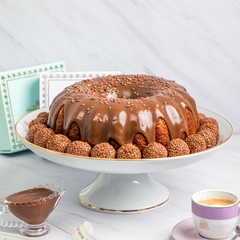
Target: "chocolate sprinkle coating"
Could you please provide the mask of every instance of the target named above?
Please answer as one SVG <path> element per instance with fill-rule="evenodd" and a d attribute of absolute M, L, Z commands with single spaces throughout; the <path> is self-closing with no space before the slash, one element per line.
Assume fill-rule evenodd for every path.
<path fill-rule="evenodd" d="M 103 143 L 97 144 L 92 148 L 91 153 L 91 157 L 104 158 L 115 158 L 116 154 L 116 152 L 112 145 L 108 144 L 110 143 L 104 142 Z"/>
<path fill-rule="evenodd" d="M 168 156 L 171 157 L 186 155 L 190 154 L 190 150 L 187 144 L 184 140 L 177 138 L 176 139 L 172 139 L 166 146 L 166 148 L 168 151 Z"/>
<path fill-rule="evenodd" d="M 118 149 L 117 154 L 117 158 L 122 159 L 140 159 L 141 157 L 141 152 L 139 148 L 133 144 L 129 143 L 123 145 Z"/>
<path fill-rule="evenodd" d="M 200 121 L 202 119 L 207 117 L 202 113 L 198 113 L 198 117 Z"/>
<path fill-rule="evenodd" d="M 47 112 L 42 112 L 38 114 L 37 117 L 37 118 L 41 118 L 48 119 L 48 117 L 49 113 Z"/>
<path fill-rule="evenodd" d="M 47 120 L 49 120 L 41 117 L 38 117 L 34 119 L 29 123 L 29 130 L 33 125 L 38 124 L 45 124 L 43 125 L 47 126 Z"/>
<path fill-rule="evenodd" d="M 164 158 L 168 156 L 168 152 L 164 145 L 160 144 L 162 143 L 153 142 L 149 144 L 148 144 L 143 151 L 143 158 Z"/>
<path fill-rule="evenodd" d="M 65 153 L 68 146 L 71 142 L 71 141 L 67 136 L 60 134 L 54 134 L 56 135 L 52 135 L 47 142 L 46 147 L 47 149 L 51 150 Z"/>
<path fill-rule="evenodd" d="M 37 131 L 41 129 L 46 128 L 46 126 L 44 124 L 38 123 L 33 125 L 29 128 L 28 135 L 28 140 L 33 143 L 34 139 L 34 136 Z"/>
<path fill-rule="evenodd" d="M 50 137 L 56 133 L 51 129 L 49 128 L 44 127 L 46 128 L 44 128 L 39 130 L 35 133 L 33 143 L 38 146 L 45 148 L 46 148 L 46 144 Z"/>
<path fill-rule="evenodd" d="M 207 149 L 216 146 L 217 143 L 215 135 L 212 131 L 205 129 L 207 130 L 202 130 L 197 133 L 201 135 L 204 137 L 206 144 Z"/>
<path fill-rule="evenodd" d="M 199 134 L 192 134 L 194 135 L 189 135 L 185 140 L 185 141 L 187 144 L 190 150 L 190 153 L 195 153 L 200 152 L 206 150 L 206 144 L 205 140 L 203 136 Z"/>
<path fill-rule="evenodd" d="M 219 126 L 217 120 L 213 118 L 209 117 L 205 117 L 205 118 L 200 119 L 199 123 L 201 127 L 202 126 L 206 124 L 214 125 L 218 128 L 216 129 L 219 129 Z"/>
<path fill-rule="evenodd" d="M 218 126 L 217 126 L 214 124 L 208 123 L 206 123 L 202 125 L 198 128 L 198 131 L 204 130 L 208 130 L 212 132 L 215 136 L 216 137 L 216 141 L 218 142 L 220 138 L 220 135 Z"/>
<path fill-rule="evenodd" d="M 67 148 L 66 153 L 75 155 L 84 156 L 90 156 L 91 150 L 91 146 L 86 142 L 80 141 L 76 140 L 78 141 L 74 141 L 69 144 Z"/>

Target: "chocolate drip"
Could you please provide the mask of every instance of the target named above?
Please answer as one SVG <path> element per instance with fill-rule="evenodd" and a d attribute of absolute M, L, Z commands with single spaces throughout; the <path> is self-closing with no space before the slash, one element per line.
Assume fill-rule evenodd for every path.
<path fill-rule="evenodd" d="M 54 129 L 57 116 L 61 108 L 64 106 L 64 119 L 63 132 L 66 136 L 72 122 L 76 122 L 79 127 L 81 138 L 80 140 L 85 141 L 94 145 L 103 142 L 107 142 L 111 139 L 115 139 L 120 145 L 127 143 L 132 143 L 135 133 L 142 133 L 146 138 L 149 143 L 155 141 L 155 125 L 157 118 L 162 117 L 167 123 L 171 139 L 180 138 L 181 134 L 185 132 L 188 136 L 188 129 L 186 113 L 185 109 L 188 108 L 192 112 L 196 126 L 198 126 L 198 119 L 196 107 L 194 99 L 188 94 L 185 88 L 173 81 L 153 76 L 143 75 L 119 75 L 113 76 L 100 77 L 90 80 L 84 80 L 68 87 L 56 97 L 50 107 L 48 122 L 49 127 Z"/>

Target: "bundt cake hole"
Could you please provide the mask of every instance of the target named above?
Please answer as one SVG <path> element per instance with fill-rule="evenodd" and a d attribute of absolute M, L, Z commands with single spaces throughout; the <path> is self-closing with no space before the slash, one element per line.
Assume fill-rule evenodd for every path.
<path fill-rule="evenodd" d="M 156 142 L 163 144 L 165 147 L 166 145 L 170 140 L 170 136 L 169 132 L 168 127 L 165 121 L 162 117 L 159 117 L 156 122 L 155 138 Z"/>
<path fill-rule="evenodd" d="M 76 122 L 72 122 L 72 124 L 71 124 L 69 129 L 68 132 L 67 137 L 68 135 L 68 137 L 71 141 L 80 140 L 80 132 L 78 124 Z"/>
<path fill-rule="evenodd" d="M 189 135 L 195 134 L 197 130 L 198 126 L 195 126 L 195 122 L 194 117 L 190 109 L 189 108 L 185 108 L 186 115 L 188 127 Z"/>
<path fill-rule="evenodd" d="M 108 142 L 109 142 L 109 144 L 113 146 L 113 148 L 117 151 L 120 147 L 121 146 L 115 139 L 111 138 L 110 138 Z"/>
<path fill-rule="evenodd" d="M 63 132 L 64 115 L 64 107 L 62 107 L 58 114 L 56 121 L 55 128 L 55 130 L 54 130 L 56 134 L 62 134 Z"/>
<path fill-rule="evenodd" d="M 123 90 L 122 95 L 120 98 L 132 100 L 136 99 L 140 99 L 145 98 L 143 99 L 156 95 L 156 93 L 145 89 L 144 87 L 142 91 L 140 88 L 136 91 L 135 90 L 137 89 L 132 89 L 135 91 L 133 92 L 128 91 L 124 91 Z"/>
<path fill-rule="evenodd" d="M 136 133 L 133 139 L 133 144 L 137 146 L 140 150 L 142 152 L 144 149 L 148 144 L 146 137 L 141 133 Z"/>
<path fill-rule="evenodd" d="M 182 132 L 180 136 L 180 139 L 185 140 L 187 136 L 186 132 Z"/>

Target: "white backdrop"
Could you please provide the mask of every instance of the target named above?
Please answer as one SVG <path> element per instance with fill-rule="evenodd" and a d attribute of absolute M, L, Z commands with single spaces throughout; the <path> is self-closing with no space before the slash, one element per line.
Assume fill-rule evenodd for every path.
<path fill-rule="evenodd" d="M 67 71 L 120 71 L 124 73 L 143 73 L 160 76 L 175 80 L 180 84 L 185 86 L 188 91 L 195 99 L 198 106 L 211 110 L 228 119 L 233 125 L 235 135 L 240 133 L 239 115 L 240 67 L 240 1 L 232 0 L 198 0 L 194 1 L 186 0 L 181 1 L 173 0 L 125 0 L 121 1 L 99 0 L 88 1 L 78 0 L 33 0 L 0 0 L 0 71 L 4 71 L 58 61 L 65 61 Z"/>

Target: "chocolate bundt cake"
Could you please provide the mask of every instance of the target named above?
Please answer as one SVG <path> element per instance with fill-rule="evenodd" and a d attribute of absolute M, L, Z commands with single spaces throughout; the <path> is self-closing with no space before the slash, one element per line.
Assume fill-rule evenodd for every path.
<path fill-rule="evenodd" d="M 105 142 L 111 144 L 116 151 L 123 145 L 131 143 L 137 146 L 141 152 L 149 143 L 156 142 L 166 146 L 170 140 L 178 138 L 184 139 L 188 136 L 196 133 L 199 126 L 199 120 L 195 102 L 193 98 L 189 95 L 185 88 L 174 81 L 164 79 L 159 77 L 144 75 L 117 75 L 115 76 L 108 76 L 85 80 L 76 83 L 66 88 L 59 94 L 55 98 L 49 108 L 48 122 L 48 126 L 54 130 L 56 134 L 61 134 L 65 135 L 72 141 L 76 140 L 86 142 L 93 146 Z"/>

